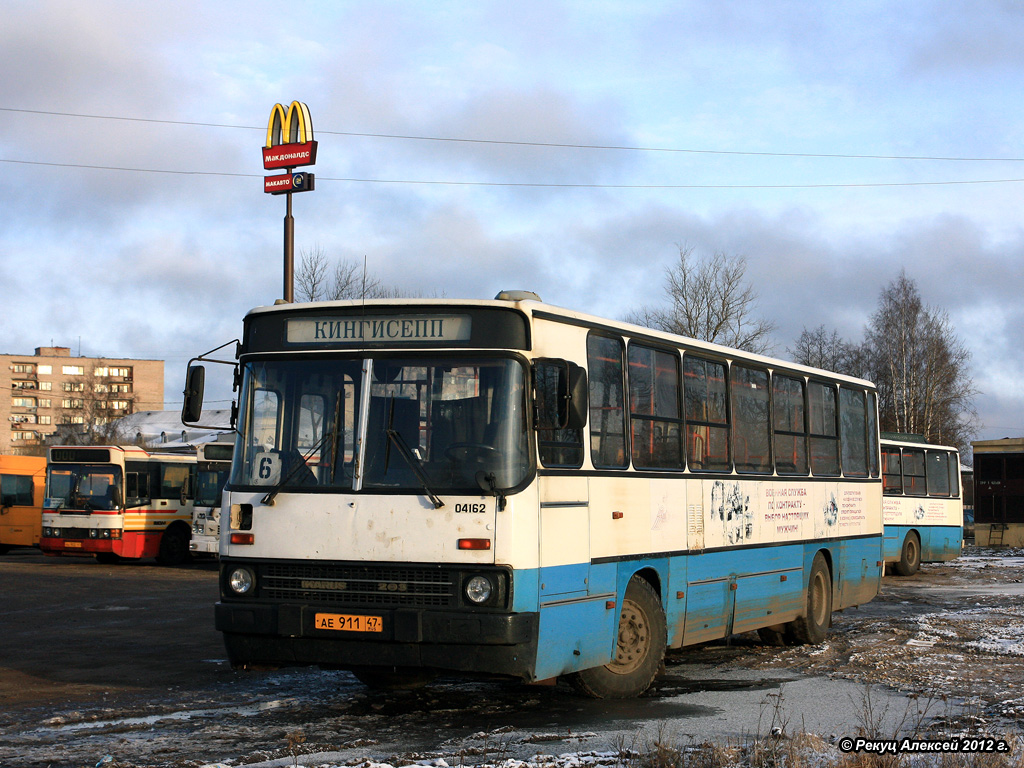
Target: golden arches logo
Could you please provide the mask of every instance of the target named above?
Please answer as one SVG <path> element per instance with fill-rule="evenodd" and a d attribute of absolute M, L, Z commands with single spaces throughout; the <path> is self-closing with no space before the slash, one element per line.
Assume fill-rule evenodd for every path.
<path fill-rule="evenodd" d="M 286 144 L 304 144 L 313 141 L 313 131 L 312 122 L 309 110 L 306 104 L 298 101 L 293 101 L 287 109 L 279 103 L 272 108 L 268 125 L 266 148 Z"/>

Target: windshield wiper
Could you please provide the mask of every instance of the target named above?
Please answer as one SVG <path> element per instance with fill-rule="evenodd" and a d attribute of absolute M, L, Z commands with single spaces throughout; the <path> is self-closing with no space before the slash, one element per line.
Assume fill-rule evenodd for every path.
<path fill-rule="evenodd" d="M 302 456 L 300 461 L 296 461 L 288 473 L 262 498 L 261 503 L 266 506 L 273 506 L 276 496 L 291 479 L 302 469 L 310 470 L 306 462 L 313 454 L 317 450 L 322 447 L 328 438 L 333 434 L 333 430 L 325 433 L 309 450 L 306 454 Z"/>
<path fill-rule="evenodd" d="M 414 454 L 398 431 L 388 427 L 385 431 L 389 439 L 395 444 L 400 454 L 413 471 L 427 495 L 434 505 L 435 509 L 443 507 L 445 503 L 429 488 L 429 480 L 423 468 L 422 461 Z"/>
<path fill-rule="evenodd" d="M 332 427 L 332 438 L 330 454 L 331 458 L 331 482 L 334 482 L 339 462 L 338 452 L 340 444 L 341 428 L 341 418 L 343 390 L 339 389 L 336 396 L 335 411 Z"/>

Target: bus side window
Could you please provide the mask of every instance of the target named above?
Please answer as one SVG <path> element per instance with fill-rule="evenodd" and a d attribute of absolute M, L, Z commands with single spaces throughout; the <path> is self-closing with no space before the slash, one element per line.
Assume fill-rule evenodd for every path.
<path fill-rule="evenodd" d="M 772 377 L 773 399 L 773 427 L 775 462 L 776 470 L 779 475 L 806 475 L 808 471 L 806 413 L 804 390 L 804 381 L 795 378 L 778 375 Z"/>
<path fill-rule="evenodd" d="M 731 372 L 734 440 L 734 463 L 737 472 L 770 474 L 772 470 L 770 451 L 769 378 L 767 371 L 736 365 L 732 365 Z"/>
<path fill-rule="evenodd" d="M 630 417 L 630 431 L 633 463 L 635 468 L 683 469 L 683 461 L 679 373 L 679 358 L 677 354 L 631 342 L 628 352 L 628 370 Z"/>
<path fill-rule="evenodd" d="M 840 431 L 843 474 L 848 477 L 868 477 L 867 405 L 864 391 L 854 390 L 844 386 L 840 388 Z"/>
<path fill-rule="evenodd" d="M 883 493 L 899 495 L 903 493 L 902 475 L 900 449 L 895 447 L 889 448 L 882 448 Z"/>
<path fill-rule="evenodd" d="M 932 496 L 950 496 L 949 452 L 943 451 L 934 451 L 928 450 L 926 456 L 926 477 L 928 494 Z"/>
<path fill-rule="evenodd" d="M 903 481 L 904 491 L 906 495 L 923 496 L 927 495 L 926 478 L 926 467 L 924 451 L 917 449 L 904 449 L 903 456 Z"/>
<path fill-rule="evenodd" d="M 836 389 L 830 384 L 812 381 L 808 383 L 810 426 L 810 455 L 811 469 L 814 475 L 823 476 L 838 476 L 840 471 Z"/>
<path fill-rule="evenodd" d="M 3 507 L 18 506 L 32 506 L 33 496 L 33 486 L 32 477 L 25 475 L 2 475 L 0 479 L 0 488 L 2 488 L 2 499 L 0 503 Z"/>
<path fill-rule="evenodd" d="M 687 463 L 692 470 L 713 470 L 726 471 L 730 470 L 728 404 L 725 363 L 695 357 L 687 353 L 683 362 Z"/>
<path fill-rule="evenodd" d="M 621 339 L 591 333 L 587 340 L 589 389 L 591 456 L 594 466 L 600 468 L 623 468 L 628 466 L 626 435 L 623 347 Z"/>
<path fill-rule="evenodd" d="M 188 478 L 190 468 L 188 465 L 170 464 L 161 464 L 161 477 L 159 498 L 171 500 L 180 500 L 181 495 Z"/>
<path fill-rule="evenodd" d="M 126 506 L 137 506 L 148 503 L 151 499 L 150 476 L 149 472 L 127 472 L 126 477 L 126 497 L 125 502 Z"/>

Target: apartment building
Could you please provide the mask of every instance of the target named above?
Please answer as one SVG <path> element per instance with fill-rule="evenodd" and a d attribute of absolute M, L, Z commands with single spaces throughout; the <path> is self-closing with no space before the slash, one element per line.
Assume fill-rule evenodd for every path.
<path fill-rule="evenodd" d="M 0 390 L 9 393 L 0 397 L 0 454 L 29 454 L 62 426 L 73 428 L 77 425 L 102 424 L 138 411 L 163 409 L 164 389 L 164 361 L 114 358 L 73 357 L 67 347 L 38 347 L 33 355 L 0 354 Z"/>

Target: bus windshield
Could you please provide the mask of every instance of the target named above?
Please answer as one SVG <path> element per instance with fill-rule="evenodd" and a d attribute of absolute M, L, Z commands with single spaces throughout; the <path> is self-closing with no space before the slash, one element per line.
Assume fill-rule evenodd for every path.
<path fill-rule="evenodd" d="M 422 492 L 426 483 L 433 491 L 481 491 L 480 472 L 497 488 L 512 488 L 528 477 L 529 459 L 526 408 L 526 373 L 522 364 L 514 359 L 473 357 L 459 358 L 418 357 L 398 359 L 384 358 L 371 361 L 372 371 L 367 413 L 362 484 L 365 489 Z M 274 359 L 245 364 L 238 452 L 232 475 L 232 485 L 284 488 L 352 490 L 357 456 L 357 424 L 364 401 L 361 360 Z"/>
<path fill-rule="evenodd" d="M 59 464 L 48 467 L 46 506 L 50 509 L 99 510 L 109 511 L 118 509 L 120 504 L 122 481 L 120 467 L 108 465 L 93 465 Z"/>
<path fill-rule="evenodd" d="M 219 507 L 221 503 L 221 494 L 228 475 L 228 467 L 217 470 L 200 469 L 197 473 L 196 492 L 194 502 L 195 506 L 210 507 Z"/>

